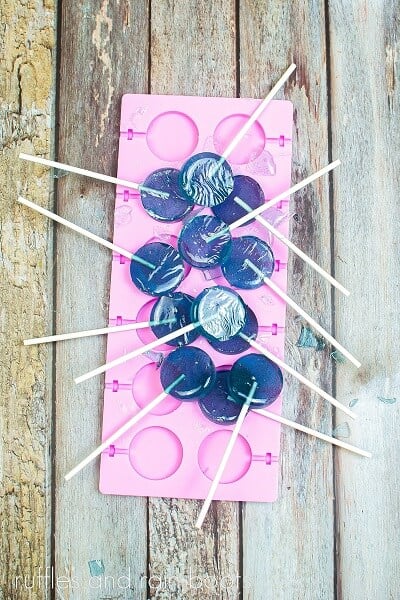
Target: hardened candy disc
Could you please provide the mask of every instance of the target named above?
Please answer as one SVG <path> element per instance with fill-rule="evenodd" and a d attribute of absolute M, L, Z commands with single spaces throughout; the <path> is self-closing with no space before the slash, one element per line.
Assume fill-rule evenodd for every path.
<path fill-rule="evenodd" d="M 264 204 L 265 200 L 263 190 L 256 180 L 248 176 L 242 175 L 236 175 L 234 178 L 234 186 L 233 190 L 226 200 L 221 204 L 212 207 L 213 213 L 229 225 L 235 221 L 246 215 L 249 211 L 242 207 L 238 202 L 242 201 L 252 209 L 254 209 Z M 245 223 L 248 224 L 255 220 L 253 219 Z"/>
<path fill-rule="evenodd" d="M 274 256 L 271 248 L 266 242 L 254 236 L 242 236 L 244 237 L 233 238 L 229 251 L 222 267 L 223 274 L 227 280 L 231 285 L 241 289 L 254 289 L 259 287 L 264 283 L 260 273 L 255 272 L 246 261 L 250 261 L 262 273 L 264 277 L 270 278 L 274 270 Z"/>
<path fill-rule="evenodd" d="M 190 202 L 198 205 L 212 207 L 225 201 L 233 189 L 234 185 L 232 170 L 228 162 L 216 154 L 208 152 L 204 152 L 195 155 L 185 162 L 181 170 L 179 180 L 180 186 Z"/>
<path fill-rule="evenodd" d="M 158 338 L 165 336 L 191 323 L 191 316 L 192 306 L 194 298 L 188 294 L 177 292 L 159 298 L 156 303 L 152 308 L 150 320 L 161 324 L 151 325 L 151 329 Z M 201 334 L 197 328 L 168 342 L 169 346 L 183 346 L 191 343 Z M 165 323 L 165 321 L 169 321 L 175 318 L 175 322 Z"/>
<path fill-rule="evenodd" d="M 206 395 L 211 389 L 215 382 L 216 372 L 215 367 L 213 362 L 206 352 L 196 347 L 185 346 L 176 349 L 166 356 L 160 368 L 160 375 L 161 383 L 164 389 L 171 385 L 180 375 L 184 374 L 185 378 L 176 385 L 168 394 L 182 401 L 190 401 Z"/>
<path fill-rule="evenodd" d="M 224 260 L 229 250 L 232 240 L 231 235 L 224 222 L 214 216 L 206 215 L 200 215 L 191 218 L 183 227 L 180 233 L 178 244 L 179 251 L 183 259 L 189 264 L 194 267 L 204 269 L 212 268 L 221 264 Z M 211 237 L 217 234 L 221 234 L 213 239 Z"/>
<path fill-rule="evenodd" d="M 234 363 L 230 372 L 228 382 L 231 398 L 240 404 L 244 403 L 250 392 L 254 382 L 258 383 L 257 384 L 250 407 L 254 408 L 261 408 L 269 405 L 276 400 L 281 392 L 283 385 L 283 377 L 281 369 L 274 363 L 264 356 L 260 354 L 251 353 L 241 357 Z"/>
<path fill-rule="evenodd" d="M 246 319 L 246 307 L 243 301 L 238 294 L 229 288 L 221 286 L 214 286 L 216 287 L 207 288 L 194 300 L 192 318 L 193 322 L 201 322 L 199 328 L 204 336 L 208 339 L 222 340 L 223 341 L 228 340 L 239 333 L 243 329 Z"/>
<path fill-rule="evenodd" d="M 135 252 L 135 256 L 149 264 L 143 264 L 132 259 L 130 267 L 130 273 L 133 283 L 142 291 L 147 294 L 155 296 L 160 296 L 176 289 L 181 282 L 184 276 L 184 265 L 177 251 L 171 245 L 161 242 L 151 242 L 141 247 Z M 151 263 L 155 268 L 149 266 Z"/>
<path fill-rule="evenodd" d="M 229 369 L 222 369 L 216 372 L 216 380 L 214 386 L 205 397 L 199 400 L 199 406 L 202 412 L 208 419 L 217 424 L 222 425 L 230 425 L 236 422 L 241 410 L 241 405 L 229 399 L 229 389 L 228 387 Z"/>
<path fill-rule="evenodd" d="M 246 340 L 239 335 L 235 335 L 235 336 L 225 341 L 210 339 L 208 341 L 212 348 L 221 353 L 231 355 L 240 354 L 248 350 L 250 346 Z M 256 316 L 252 310 L 246 305 L 246 318 L 244 326 L 241 333 L 254 340 L 257 336 L 258 330 L 258 324 Z"/>
<path fill-rule="evenodd" d="M 189 204 L 185 196 L 181 192 L 178 182 L 179 170 L 171 168 L 163 168 L 155 171 L 148 176 L 143 183 L 140 190 L 142 203 L 144 208 L 149 215 L 158 221 L 169 222 L 179 221 L 192 210 L 193 206 Z M 167 198 L 159 196 L 150 190 L 155 190 L 169 194 Z"/>

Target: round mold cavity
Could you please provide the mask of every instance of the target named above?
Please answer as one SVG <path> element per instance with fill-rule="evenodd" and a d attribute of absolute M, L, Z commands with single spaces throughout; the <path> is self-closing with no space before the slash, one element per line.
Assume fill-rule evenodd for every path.
<path fill-rule="evenodd" d="M 136 321 L 139 322 L 149 322 L 151 319 L 151 313 L 154 306 L 158 299 L 153 299 L 143 305 L 138 311 Z M 158 339 L 150 327 L 145 328 L 136 330 L 138 337 L 143 344 L 147 344 L 152 342 Z M 155 349 L 155 351 L 170 351 L 172 347 L 166 344 L 162 344 Z"/>
<path fill-rule="evenodd" d="M 147 294 L 154 296 L 161 296 L 176 289 L 180 284 L 184 277 L 184 264 L 177 250 L 172 246 L 163 242 L 151 242 L 142 246 L 135 252 L 136 260 L 132 260 L 130 266 L 130 273 L 132 281 L 139 290 Z"/>
<path fill-rule="evenodd" d="M 155 363 L 151 363 L 142 367 L 135 375 L 132 385 L 132 392 L 135 403 L 142 409 L 148 405 L 153 399 L 160 395 L 163 391 L 160 380 L 159 369 Z M 176 410 L 182 404 L 179 400 L 169 395 L 163 399 L 161 403 L 152 410 L 150 414 L 158 416 L 169 414 Z"/>
<path fill-rule="evenodd" d="M 142 430 L 133 437 L 129 449 L 129 458 L 132 468 L 141 476 L 150 480 L 161 480 L 171 477 L 179 468 L 182 462 L 183 454 L 183 447 L 178 437 L 170 430 L 166 428 L 157 426 L 152 426 Z"/>
<path fill-rule="evenodd" d="M 270 246 L 263 240 L 255 236 L 243 236 L 241 237 L 233 238 L 228 252 L 227 257 L 222 266 L 222 272 L 229 283 L 236 288 L 243 289 L 256 289 L 264 284 L 263 277 L 270 278 L 274 270 L 274 255 Z M 260 273 L 257 272 L 246 262 L 250 260 Z"/>
<path fill-rule="evenodd" d="M 221 460 L 232 433 L 231 431 L 223 430 L 218 430 L 208 435 L 202 442 L 198 451 L 198 463 L 200 468 L 203 473 L 209 480 L 213 480 L 215 476 Z M 252 459 L 252 452 L 249 444 L 243 436 L 239 434 L 221 479 L 221 483 L 227 484 L 236 482 L 246 475 L 251 465 Z"/>
<path fill-rule="evenodd" d="M 193 209 L 193 205 L 189 204 L 187 198 L 182 194 L 178 182 L 179 170 L 171 168 L 163 168 L 153 172 L 146 178 L 141 187 L 141 198 L 143 207 L 148 214 L 157 221 L 166 222 L 166 223 L 180 221 Z M 155 190 L 168 194 L 167 199 L 150 190 Z"/>
<path fill-rule="evenodd" d="M 195 123 L 189 116 L 184 113 L 176 111 L 162 113 L 153 119 L 148 127 L 146 139 L 149 149 L 160 159 L 166 161 L 177 161 L 182 160 L 189 156 L 195 149 L 198 143 L 199 137 L 199 132 Z"/>
<path fill-rule="evenodd" d="M 184 261 L 195 268 L 204 269 L 214 268 L 223 262 L 229 251 L 232 239 L 231 233 L 222 220 L 217 217 L 209 215 L 199 215 L 193 217 L 188 220 L 181 230 L 178 243 L 178 247 L 180 254 Z"/>
<path fill-rule="evenodd" d="M 231 164 L 246 164 L 254 160 L 261 154 L 265 147 L 266 137 L 263 128 L 257 120 L 242 139 L 230 155 L 228 159 Z M 222 155 L 232 140 L 249 119 L 249 115 L 240 114 L 236 114 L 224 118 L 217 126 L 214 132 L 213 137 L 214 145 L 217 152 Z"/>

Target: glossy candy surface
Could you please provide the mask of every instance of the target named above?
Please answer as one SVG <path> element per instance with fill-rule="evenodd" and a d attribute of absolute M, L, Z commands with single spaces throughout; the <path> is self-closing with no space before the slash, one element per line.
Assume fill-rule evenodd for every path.
<path fill-rule="evenodd" d="M 260 354 L 251 353 L 241 357 L 234 363 L 230 372 L 228 382 L 231 398 L 240 404 L 243 404 L 249 394 L 254 382 L 258 383 L 250 405 L 253 408 L 261 408 L 272 404 L 278 397 L 281 392 L 283 384 L 283 377 L 281 369 L 274 363 L 264 356 Z"/>
<path fill-rule="evenodd" d="M 197 347 L 183 346 L 173 351 L 165 357 L 160 369 L 160 377 L 161 383 L 164 389 L 171 385 L 181 374 L 185 375 L 184 379 L 177 384 L 168 394 L 182 401 L 191 401 L 206 395 L 211 389 L 215 383 L 216 373 L 214 363 L 207 353 Z"/>
<path fill-rule="evenodd" d="M 130 270 L 131 279 L 138 289 L 147 294 L 155 296 L 159 296 L 176 289 L 184 278 L 184 265 L 177 251 L 171 245 L 161 242 L 151 242 L 143 246 L 136 251 L 135 255 L 141 259 L 155 265 L 154 269 L 150 267 L 133 260 L 131 261 Z"/>
<path fill-rule="evenodd" d="M 231 355 L 240 354 L 248 350 L 250 346 L 246 340 L 239 335 L 236 335 L 225 341 L 208 338 L 208 341 L 212 348 L 221 353 Z M 256 316 L 252 310 L 246 305 L 246 315 L 245 324 L 240 332 L 253 339 L 257 338 L 258 328 L 258 324 Z"/>
<path fill-rule="evenodd" d="M 233 176 L 231 167 L 225 159 L 221 161 L 221 157 L 216 154 L 208 152 L 204 152 L 192 156 L 183 166 L 180 173 L 179 181 L 181 188 L 191 203 L 206 207 L 211 207 L 224 202 L 232 191 L 234 186 Z"/>
<path fill-rule="evenodd" d="M 161 324 L 150 326 L 156 337 L 160 338 L 191 323 L 191 313 L 194 298 L 188 294 L 177 292 L 159 298 L 156 303 L 152 308 L 150 320 Z M 167 345 L 176 346 L 183 346 L 191 343 L 200 335 L 198 328 L 170 341 Z M 175 319 L 175 322 L 165 323 L 165 321 Z"/>
<path fill-rule="evenodd" d="M 254 209 L 264 204 L 265 200 L 263 190 L 256 180 L 248 176 L 242 175 L 236 175 L 234 178 L 234 189 L 223 204 L 214 205 L 212 208 L 213 213 L 229 225 L 245 215 L 249 212 L 234 200 L 237 198 L 244 202 L 252 209 Z M 246 223 L 246 225 L 254 221 L 254 218 Z"/>
<path fill-rule="evenodd" d="M 235 287 L 242 289 L 254 289 L 260 287 L 263 283 L 262 273 L 264 277 L 271 277 L 275 264 L 273 252 L 269 245 L 264 241 L 254 236 L 241 236 L 243 237 L 233 238 L 226 258 L 222 268 L 223 273 L 228 282 Z M 247 261 L 251 261 L 260 272 L 258 273 L 250 267 Z"/>
<path fill-rule="evenodd" d="M 163 168 L 153 172 L 146 178 L 141 187 L 141 198 L 143 206 L 147 213 L 153 218 L 159 221 L 166 222 L 172 222 L 181 220 L 187 214 L 191 211 L 193 207 L 182 193 L 178 184 L 179 170 L 171 168 Z M 157 190 L 168 194 L 167 198 L 159 196 L 149 190 Z"/>
<path fill-rule="evenodd" d="M 210 288 L 206 288 L 202 293 L 197 296 L 193 304 L 193 309 L 192 320 L 201 323 L 199 327 L 202 333 L 207 339 L 211 339 L 224 341 L 228 340 L 239 333 L 243 329 L 246 319 L 246 307 L 243 301 L 238 294 L 229 288 L 221 286 L 215 286 Z"/>
<path fill-rule="evenodd" d="M 240 413 L 241 405 L 229 399 L 229 390 L 228 385 L 229 369 L 222 369 L 217 371 L 215 385 L 205 397 L 199 400 L 199 406 L 202 412 L 208 419 L 217 424 L 222 425 L 229 425 L 235 423 Z"/>
<path fill-rule="evenodd" d="M 194 267 L 201 269 L 213 268 L 221 264 L 225 259 L 229 251 L 232 240 L 231 235 L 224 222 L 215 216 L 205 215 L 200 215 L 192 218 L 183 226 L 179 236 L 178 247 L 182 258 L 189 264 Z M 219 234 L 216 238 L 212 238 L 215 234 Z"/>

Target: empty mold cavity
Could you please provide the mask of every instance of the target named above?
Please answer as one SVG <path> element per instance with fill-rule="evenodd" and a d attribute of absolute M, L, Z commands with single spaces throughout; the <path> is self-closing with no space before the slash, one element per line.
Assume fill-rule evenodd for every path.
<path fill-rule="evenodd" d="M 198 143 L 199 137 L 199 131 L 194 121 L 187 115 L 181 112 L 173 111 L 160 114 L 151 121 L 148 129 L 146 138 L 149 149 L 160 159 L 166 161 L 177 161 L 182 160 L 189 156 L 195 149 Z"/>
<path fill-rule="evenodd" d="M 266 139 L 264 131 L 260 123 L 256 121 L 242 139 L 230 155 L 228 161 L 232 164 L 245 164 L 256 159 L 262 152 L 264 148 Z M 227 117 L 218 124 L 214 132 L 213 138 L 215 149 L 222 156 L 229 144 L 249 119 L 249 115 L 236 114 Z"/>
<path fill-rule="evenodd" d="M 150 480 L 161 480 L 172 476 L 179 468 L 182 462 L 183 454 L 183 448 L 179 439 L 173 432 L 166 428 L 154 426 L 142 430 L 133 437 L 129 449 L 129 458 L 132 468 L 141 476 Z"/>
<path fill-rule="evenodd" d="M 159 369 L 155 363 L 151 363 L 144 366 L 138 371 L 134 377 L 132 385 L 132 391 L 133 397 L 138 407 L 142 409 L 163 392 L 160 380 Z M 152 410 L 150 414 L 158 416 L 169 414 L 176 410 L 182 404 L 179 400 L 169 395 L 163 399 L 161 403 Z"/>
<path fill-rule="evenodd" d="M 198 453 L 198 463 L 200 468 L 203 473 L 209 480 L 213 480 L 215 476 L 227 445 L 232 434 L 231 431 L 218 430 L 207 436 L 200 445 Z M 252 461 L 252 452 L 249 444 L 245 438 L 239 434 L 221 479 L 221 483 L 233 483 L 245 476 L 249 469 Z"/>

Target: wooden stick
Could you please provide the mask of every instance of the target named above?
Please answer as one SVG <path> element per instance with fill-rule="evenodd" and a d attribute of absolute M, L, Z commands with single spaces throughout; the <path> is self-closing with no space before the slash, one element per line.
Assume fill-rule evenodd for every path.
<path fill-rule="evenodd" d="M 69 480 L 105 450 L 115 441 L 136 424 L 160 403 L 181 380 L 185 378 L 185 374 L 182 374 L 158 396 L 130 419 L 100 445 L 65 476 L 65 480 Z"/>
<path fill-rule="evenodd" d="M 113 184 L 122 186 L 126 188 L 139 190 L 145 190 L 153 193 L 159 197 L 164 198 L 169 198 L 169 193 L 155 190 L 145 187 L 138 183 L 106 175 L 101 174 L 81 168 L 72 166 L 59 162 L 50 160 L 37 156 L 20 153 L 19 158 L 28 161 L 53 168 L 57 168 L 69 172 Z"/>
<path fill-rule="evenodd" d="M 305 377 L 296 371 L 282 360 L 267 350 L 266 348 L 243 333 L 238 333 L 242 338 L 248 342 L 250 346 L 251 346 L 276 364 L 282 369 L 286 371 L 316 393 L 352 418 L 354 419 L 358 416 L 346 406 L 341 403 L 329 394 L 317 386 Z"/>
<path fill-rule="evenodd" d="M 254 218 L 291 250 L 301 258 L 335 287 L 348 297 L 351 293 L 341 284 L 307 255 L 260 215 L 258 215 Z M 251 207 L 239 197 L 235 197 L 234 201 L 248 212 L 251 212 Z"/>
<path fill-rule="evenodd" d="M 272 412 L 262 409 L 253 409 L 253 412 L 267 418 L 300 431 L 317 438 L 350 451 L 361 456 L 370 458 L 372 455 L 370 452 L 360 449 L 352 445 L 317 431 L 293 421 L 287 419 Z"/>
<path fill-rule="evenodd" d="M 80 383 L 100 374 L 101 374 L 114 367 L 124 363 L 143 354 L 148 351 L 172 340 L 191 331 L 200 325 L 199 321 L 188 325 L 178 330 L 160 338 L 146 345 L 105 364 L 75 379 L 75 383 Z"/>
<path fill-rule="evenodd" d="M 278 91 L 296 68 L 296 64 L 291 64 L 289 67 L 279 79 L 262 102 L 258 106 L 254 112 L 251 115 L 244 125 L 235 136 L 230 143 L 224 152 L 221 157 L 222 161 L 227 159 L 237 146 L 268 105 Z"/>
<path fill-rule="evenodd" d="M 34 345 L 52 342 L 55 342 L 82 338 L 107 334 L 118 333 L 150 327 L 153 325 L 161 325 L 176 322 L 176 318 L 172 318 L 157 322 L 150 321 L 146 322 L 139 322 L 128 324 L 83 331 L 63 334 L 59 334 L 37 338 L 27 339 L 23 341 L 24 345 Z"/>
<path fill-rule="evenodd" d="M 20 196 L 19 195 L 17 201 L 22 204 L 51 219 L 71 229 L 109 249 L 114 251 L 129 259 L 143 264 L 153 270 L 157 267 L 153 264 L 144 260 L 132 253 L 94 234 L 48 210 Z"/>
<path fill-rule="evenodd" d="M 245 263 L 247 263 L 249 267 L 261 277 L 265 285 L 266 285 L 277 295 L 297 312 L 319 333 L 323 336 L 349 360 L 358 368 L 361 366 L 361 363 L 334 338 L 306 312 L 283 291 L 270 279 L 264 276 L 262 272 L 250 260 L 246 259 Z"/>
<path fill-rule="evenodd" d="M 196 528 L 200 529 L 202 525 L 222 476 L 242 426 L 245 418 L 250 406 L 251 401 L 258 383 L 254 382 L 247 398 L 241 409 L 238 419 L 233 430 L 230 438 L 210 488 L 202 507 L 195 525 Z"/>

